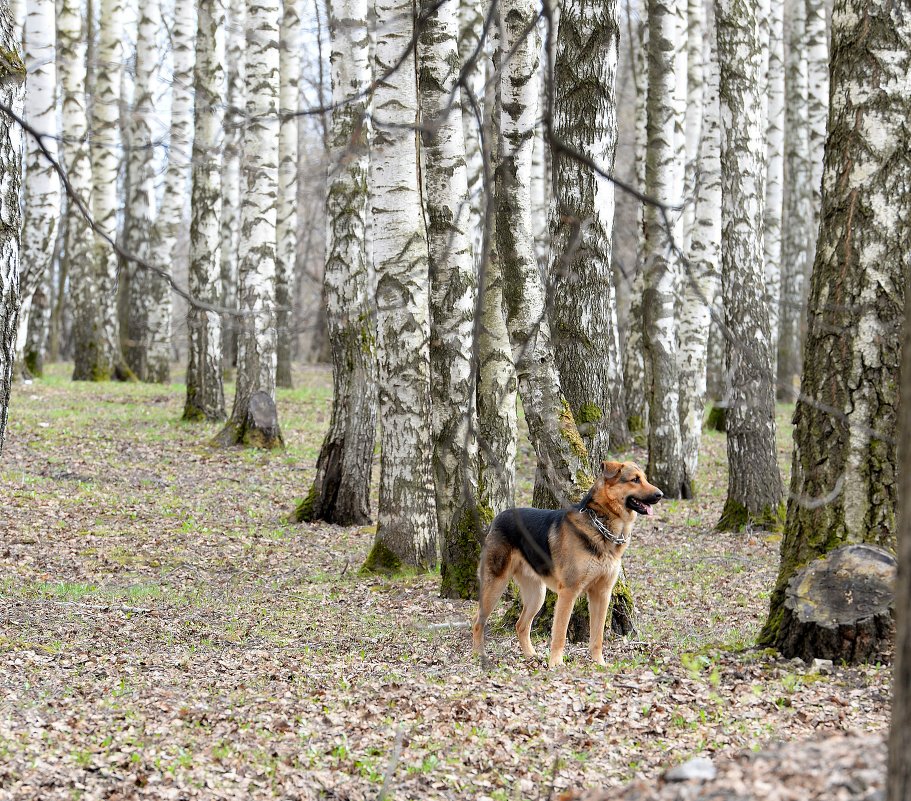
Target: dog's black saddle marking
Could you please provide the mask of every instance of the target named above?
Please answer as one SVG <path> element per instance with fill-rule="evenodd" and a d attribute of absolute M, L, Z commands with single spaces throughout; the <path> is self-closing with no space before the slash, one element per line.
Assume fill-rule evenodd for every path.
<path fill-rule="evenodd" d="M 504 511 L 496 517 L 493 524 L 509 545 L 518 549 L 535 572 L 543 576 L 549 576 L 554 568 L 549 543 L 549 532 L 553 526 L 561 524 L 566 512 L 562 510 L 546 510 L 531 508 L 517 508 Z"/>

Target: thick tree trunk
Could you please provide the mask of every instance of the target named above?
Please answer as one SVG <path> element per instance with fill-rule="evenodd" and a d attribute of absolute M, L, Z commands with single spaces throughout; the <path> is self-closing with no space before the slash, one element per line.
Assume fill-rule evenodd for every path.
<path fill-rule="evenodd" d="M 598 176 L 594 169 L 564 155 L 554 150 L 554 202 L 551 217 L 552 328 L 554 332 L 554 351 L 562 390 L 593 462 L 607 458 L 609 450 L 625 446 L 629 439 L 624 402 L 615 287 L 610 263 L 614 207 L 614 186 Z M 616 2 L 600 0 L 573 0 L 564 3 L 561 10 L 555 68 L 553 133 L 557 140 L 591 157 L 608 172 L 613 169 L 617 137 L 615 85 L 618 59 L 619 26 Z"/>
<path fill-rule="evenodd" d="M 127 154 L 128 215 L 126 219 L 124 239 L 127 251 L 146 261 L 150 261 L 152 253 L 152 232 L 155 210 L 152 118 L 154 114 L 153 71 L 158 62 L 157 41 L 161 22 L 159 0 L 145 0 L 140 7 L 135 55 L 135 69 L 133 106 L 129 115 L 129 136 L 130 148 Z M 170 323 L 168 319 L 166 343 L 157 342 L 160 331 L 152 330 L 152 306 L 163 293 L 170 299 L 170 289 L 161 277 L 149 273 L 129 262 L 125 267 L 128 278 L 127 297 L 127 336 L 125 340 L 124 354 L 127 364 L 141 381 L 164 382 L 169 378 Z"/>
<path fill-rule="evenodd" d="M 904 199 L 911 177 L 911 149 L 906 124 L 911 115 L 911 18 L 892 4 L 878 0 L 838 0 L 833 18 L 832 101 L 824 178 L 822 221 L 812 276 L 801 392 L 796 408 L 791 492 L 778 577 L 761 641 L 777 644 L 785 588 L 797 568 L 843 544 L 864 542 L 895 550 L 896 471 L 896 434 L 899 400 L 898 391 L 904 311 L 911 270 L 907 244 L 911 236 L 911 219 Z"/>
<path fill-rule="evenodd" d="M 276 420 L 270 415 L 266 426 L 260 426 L 260 417 L 253 413 L 265 403 L 271 403 L 274 412 L 276 363 L 276 227 L 279 145 L 279 68 L 280 0 L 249 0 L 247 7 L 246 119 L 244 132 L 243 179 L 246 190 L 241 211 L 241 234 L 239 256 L 239 301 L 240 325 L 236 388 L 232 413 L 217 442 L 224 445 L 241 444 L 268 449 L 283 447 L 284 442 Z"/>
<path fill-rule="evenodd" d="M 475 365 L 472 357 L 477 281 L 469 231 L 470 212 L 465 144 L 458 79 L 461 61 L 458 51 L 458 21 L 456 5 L 438 6 L 437 0 L 422 0 L 421 11 L 425 21 L 418 40 L 419 82 L 422 117 L 422 163 L 428 220 L 431 326 L 430 348 L 433 439 L 433 473 L 436 492 L 436 512 L 441 545 L 441 596 L 457 598 L 475 598 L 477 591 L 477 566 L 482 542 L 493 514 L 482 509 L 479 494 Z"/>
<path fill-rule="evenodd" d="M 225 94 L 224 55 L 224 28 L 225 12 L 223 0 L 202 0 L 199 4 L 194 68 L 195 106 L 192 158 L 189 287 L 191 293 L 202 301 L 217 302 L 220 298 L 220 245 L 221 183 L 222 111 Z M 183 419 L 219 421 L 225 418 L 225 402 L 222 378 L 222 321 L 218 314 L 191 306 L 187 311 L 188 343 L 187 394 Z"/>
<path fill-rule="evenodd" d="M 669 498 L 690 497 L 690 489 L 685 480 L 679 417 L 679 389 L 675 313 L 680 271 L 678 225 L 669 229 L 661 210 L 648 203 L 644 217 L 646 251 L 644 269 L 643 316 L 644 343 L 651 381 L 649 390 L 648 469 L 649 480 L 657 484 Z M 678 82 L 684 76 L 677 73 L 679 31 L 676 7 L 682 0 L 668 4 L 662 0 L 648 0 L 649 66 L 647 112 L 648 124 L 648 152 L 646 164 L 645 193 L 666 206 L 679 205 L 683 185 L 676 182 L 678 152 L 675 139 L 683 124 L 674 95 Z M 669 212 L 672 221 L 676 212 Z"/>
<path fill-rule="evenodd" d="M 8 417 L 8 408 L 12 384 L 20 296 L 19 289 L 19 272 L 22 217 L 20 203 L 22 167 L 22 130 L 14 121 L 4 115 L 0 115 L 0 172 L 4 177 L 4 186 L 0 196 L 0 449 L 2 449 Z M 25 81 L 26 71 L 12 17 L 6 4 L 0 6 L 0 40 L 3 50 L 0 60 L 0 100 L 20 116 L 23 112 L 26 85 Z"/>
<path fill-rule="evenodd" d="M 368 124 L 369 101 L 362 94 L 370 82 L 368 27 L 368 0 L 348 0 L 331 4 L 329 21 L 331 50 L 333 110 L 329 132 L 329 170 L 326 205 L 328 219 L 324 289 L 333 366 L 333 415 L 318 458 L 313 485 L 291 517 L 296 521 L 322 520 L 342 525 L 362 525 L 370 522 L 370 486 L 376 430 L 376 313 L 370 282 L 366 248 L 369 157 Z"/>
<path fill-rule="evenodd" d="M 721 162 L 722 178 L 722 287 L 726 324 L 729 334 L 726 350 L 730 374 L 730 394 L 726 421 L 729 474 L 727 499 L 718 528 L 737 531 L 751 524 L 772 527 L 780 525 L 782 487 L 776 459 L 775 412 L 768 315 L 764 291 L 763 225 L 765 189 L 765 130 L 760 93 L 762 57 L 756 8 L 733 0 L 716 0 L 722 132 Z"/>
<path fill-rule="evenodd" d="M 497 170 L 497 247 L 503 273 L 507 323 L 529 435 L 538 457 L 538 474 L 534 503 L 539 506 L 563 505 L 580 498 L 592 482 L 587 451 L 577 429 L 572 410 L 562 394 L 554 359 L 544 288 L 533 247 L 530 196 L 531 155 L 538 96 L 538 37 L 533 25 L 537 12 L 532 0 L 508 0 L 501 4 L 501 53 L 512 55 L 503 65 L 500 81 L 500 159 Z"/>
<path fill-rule="evenodd" d="M 709 339 L 713 308 L 718 290 L 721 230 L 721 169 L 720 165 L 719 68 L 711 35 L 709 41 L 709 57 L 704 69 L 705 87 L 698 181 L 695 187 L 695 216 L 688 243 L 688 266 L 682 292 L 682 301 L 679 327 L 680 415 L 681 438 L 685 480 L 694 494 L 706 398 Z"/>
<path fill-rule="evenodd" d="M 279 135 L 279 177 L 276 234 L 276 277 L 275 288 L 277 339 L 276 362 L 276 385 L 287 389 L 293 386 L 291 370 L 293 305 L 298 219 L 297 209 L 299 116 L 282 116 Z M 301 23 L 300 0 L 284 0 L 280 45 L 280 107 L 283 115 L 297 111 L 299 104 L 299 75 L 301 67 L 300 33 Z"/>
<path fill-rule="evenodd" d="M 51 266 L 61 205 L 61 191 L 58 175 L 33 138 L 29 137 L 26 143 L 26 196 L 22 235 L 22 255 L 20 267 L 20 295 L 23 305 L 19 315 L 17 353 L 26 354 L 30 316 L 29 309 Z M 58 159 L 56 84 L 57 77 L 55 23 L 56 12 L 53 0 L 29 0 L 25 22 L 28 79 L 25 113 L 26 118 L 35 129 L 46 136 L 42 143 L 54 159 Z M 23 360 L 22 367 L 29 371 L 27 360 Z"/>
<path fill-rule="evenodd" d="M 817 236 L 813 227 L 812 196 L 809 147 L 807 51 L 805 4 L 800 0 L 788 4 L 791 16 L 788 22 L 789 39 L 785 75 L 786 104 L 785 115 L 785 175 L 784 210 L 782 222 L 781 283 L 777 353 L 777 395 L 780 400 L 792 401 L 796 395 L 796 385 L 800 374 L 803 313 L 805 307 L 806 283 L 809 273 L 808 258 L 813 245 L 808 243 Z"/>
<path fill-rule="evenodd" d="M 430 330 L 428 252 L 414 129 L 419 115 L 414 57 L 410 49 L 402 60 L 403 51 L 414 36 L 413 4 L 404 0 L 377 0 L 375 7 L 378 21 L 375 62 L 376 78 L 398 65 L 374 92 L 374 117 L 376 128 L 371 154 L 373 249 L 377 286 L 376 290 L 379 367 L 379 406 L 382 429 L 382 452 L 378 524 L 375 542 L 364 569 L 393 571 L 404 565 L 428 568 L 438 563 L 438 537 L 432 469 L 432 443 L 430 393 Z"/>

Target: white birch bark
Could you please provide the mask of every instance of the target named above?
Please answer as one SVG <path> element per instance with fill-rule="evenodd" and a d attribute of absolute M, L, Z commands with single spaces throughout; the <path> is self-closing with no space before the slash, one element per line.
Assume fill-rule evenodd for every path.
<path fill-rule="evenodd" d="M 718 526 L 727 530 L 739 530 L 749 524 L 774 526 L 778 520 L 782 488 L 776 457 L 774 402 L 767 307 L 765 303 L 763 233 L 766 161 L 761 89 L 762 52 L 756 7 L 736 0 L 715 0 L 720 82 L 722 201 L 722 284 L 726 326 L 729 332 L 726 349 L 731 379 L 731 396 L 726 418 L 729 473 L 727 500 Z"/>
<path fill-rule="evenodd" d="M 32 298 L 50 268 L 56 237 L 61 204 L 60 182 L 54 167 L 41 151 L 33 137 L 26 139 L 26 172 L 22 248 L 19 280 L 22 305 L 19 318 L 17 354 L 24 355 L 29 322 L 29 310 Z M 36 130 L 47 135 L 43 142 L 53 159 L 58 159 L 58 133 L 56 91 L 57 72 L 56 68 L 55 3 L 51 0 L 29 0 L 26 7 L 25 31 L 27 44 L 25 61 L 28 72 L 28 87 L 25 104 L 25 117 Z"/>
<path fill-rule="evenodd" d="M 333 362 L 333 402 L 330 426 L 322 444 L 312 487 L 293 515 L 297 521 L 323 520 L 342 525 L 362 525 L 370 522 L 370 489 L 377 416 L 376 314 L 367 251 L 368 178 L 370 162 L 368 125 L 369 102 L 364 93 L 371 80 L 368 23 L 369 0 L 337 0 L 329 9 L 333 111 L 328 134 L 327 235 L 324 286 L 329 338 Z"/>
<path fill-rule="evenodd" d="M 801 369 L 801 331 L 807 279 L 810 269 L 808 258 L 814 246 L 810 241 L 814 229 L 812 205 L 812 183 L 810 162 L 807 58 L 805 4 L 798 0 L 787 5 L 792 17 L 788 20 L 789 42 L 786 67 L 785 173 L 787 180 L 784 193 L 784 210 L 782 222 L 781 285 L 777 358 L 777 394 L 780 399 L 790 401 L 794 399 Z"/>
<path fill-rule="evenodd" d="M 242 168 L 245 193 L 241 210 L 241 230 L 238 285 L 240 318 L 236 390 L 231 416 L 218 440 L 224 444 L 242 443 L 256 447 L 271 448 L 284 446 L 275 407 L 276 348 L 277 344 L 275 297 L 276 260 L 276 236 L 279 144 L 279 47 L 281 10 L 279 0 L 247 0 L 246 73 L 246 116 Z"/>
<path fill-rule="evenodd" d="M 686 481 L 693 492 L 696 479 L 706 397 L 709 335 L 712 317 L 711 313 L 718 289 L 721 230 L 721 174 L 720 170 L 719 67 L 710 35 L 708 49 L 709 56 L 703 70 L 705 85 L 698 181 L 695 188 L 695 220 L 689 238 L 687 279 L 682 289 L 682 303 L 678 330 L 680 379 L 680 422 L 683 459 Z"/>
<path fill-rule="evenodd" d="M 145 261 L 150 261 L 152 253 L 152 230 L 155 212 L 152 120 L 155 114 L 152 84 L 153 72 L 158 60 L 157 40 L 161 23 L 159 0 L 145 0 L 139 6 L 135 59 L 134 92 L 132 108 L 129 117 L 129 150 L 126 154 L 128 175 L 126 181 L 128 214 L 126 219 L 124 240 L 128 251 Z M 139 380 L 162 382 L 169 378 L 169 350 L 165 347 L 163 365 L 158 361 L 152 363 L 152 351 L 155 334 L 150 325 L 150 313 L 153 300 L 158 294 L 153 285 L 164 281 L 131 263 L 124 267 L 128 271 L 127 294 L 128 311 L 124 355 L 128 365 Z"/>
<path fill-rule="evenodd" d="M 625 403 L 629 432 L 634 435 L 646 432 L 648 427 L 649 393 L 648 363 L 644 356 L 642 300 L 645 286 L 646 237 L 645 230 L 645 204 L 639 202 L 637 217 L 637 245 L 635 273 L 629 289 L 631 297 L 629 312 L 629 328 L 624 345 L 624 356 L 623 369 Z M 637 30 L 636 64 L 637 86 L 635 113 L 635 139 L 636 187 L 645 192 L 646 180 L 646 164 L 648 145 L 647 116 L 648 74 L 648 27 L 643 19 Z"/>
<path fill-rule="evenodd" d="M 679 385 L 676 334 L 676 306 L 680 265 L 676 250 L 672 247 L 671 236 L 680 247 L 679 226 L 674 224 L 669 232 L 660 211 L 649 203 L 645 209 L 645 252 L 643 307 L 645 351 L 650 364 L 651 377 L 648 440 L 649 453 L 648 476 L 669 498 L 690 497 L 683 468 L 679 413 Z M 646 194 L 667 206 L 679 204 L 682 185 L 681 149 L 683 125 L 680 106 L 675 95 L 678 79 L 676 67 L 680 62 L 679 47 L 680 30 L 676 8 L 678 1 L 648 0 L 649 45 L 648 116 L 648 151 L 646 163 Z"/>
<path fill-rule="evenodd" d="M 297 209 L 299 116 L 291 116 L 299 107 L 299 78 L 301 67 L 300 37 L 302 0 L 284 0 L 280 41 L 280 108 L 282 115 L 279 134 L 279 176 L 276 233 L 276 304 L 277 350 L 276 384 L 289 389 L 293 384 L 291 374 L 292 318 L 298 218 Z"/>
<path fill-rule="evenodd" d="M 123 155 L 120 130 L 120 66 L 124 57 L 123 40 L 124 0 L 102 0 L 92 106 L 91 157 L 93 182 L 92 212 L 97 225 L 111 238 L 117 238 L 118 188 L 118 171 Z M 87 304 L 78 311 L 83 323 L 75 328 L 75 360 L 74 379 L 100 381 L 124 375 L 118 332 L 117 301 L 117 257 L 110 245 L 99 237 L 95 237 L 92 250 L 93 273 L 91 292 L 85 299 Z"/>
<path fill-rule="evenodd" d="M 826 0 L 806 0 L 806 45 L 808 88 L 809 156 L 812 197 L 812 227 L 810 231 L 808 269 L 813 263 L 822 203 L 822 184 L 824 153 L 826 138 L 829 97 L 829 71 L 826 8 Z"/>
<path fill-rule="evenodd" d="M 238 253 L 240 233 L 241 157 L 243 149 L 243 134 L 245 115 L 245 31 L 246 13 L 245 0 L 229 0 L 226 36 L 227 106 L 224 117 L 225 135 L 222 178 L 221 258 L 221 304 L 228 308 L 237 308 Z M 239 318 L 225 314 L 222 321 L 224 358 L 226 366 L 233 366 L 236 362 L 237 339 Z"/>
<path fill-rule="evenodd" d="M 485 83 L 485 68 L 490 60 L 485 47 L 478 56 L 466 80 L 468 90 L 463 86 L 460 91 L 463 134 L 465 143 L 469 204 L 469 214 L 468 229 L 475 261 L 479 265 L 483 246 L 483 218 L 485 211 L 483 184 L 483 173 L 484 169 L 479 126 L 483 123 Z M 477 49 L 484 24 L 484 4 L 479 0 L 461 0 L 459 4 L 460 25 L 459 52 L 463 69 Z"/>
<path fill-rule="evenodd" d="M 6 428 L 14 365 L 20 295 L 19 290 L 19 272 L 22 216 L 21 210 L 22 154 L 22 129 L 6 115 L 0 115 L 0 172 L 3 176 L 3 190 L 0 194 L 0 450 L 2 450 Z M 0 57 L 0 100 L 16 114 L 23 115 L 26 90 L 26 69 L 19 40 L 8 5 L 0 5 L 0 43 L 2 50 Z"/>
<path fill-rule="evenodd" d="M 480 550 L 489 520 L 479 514 L 477 421 L 475 372 L 472 354 L 477 281 L 469 231 L 470 213 L 465 145 L 458 80 L 460 67 L 457 7 L 452 4 L 440 6 L 433 0 L 422 0 L 421 11 L 425 21 L 418 40 L 419 86 L 422 117 L 422 164 L 428 221 L 431 327 L 430 345 L 433 443 L 433 464 L 437 518 L 441 544 L 441 592 L 444 597 L 470 598 L 476 594 L 476 572 Z"/>
<path fill-rule="evenodd" d="M 569 406 L 561 391 L 545 304 L 545 293 L 533 247 L 530 193 L 531 163 L 535 120 L 537 115 L 539 62 L 538 38 L 533 28 L 537 8 L 532 0 L 507 0 L 501 3 L 501 52 L 511 56 L 503 62 L 500 80 L 500 158 L 497 175 L 497 246 L 503 272 L 507 322 L 522 401 L 531 440 L 537 454 L 536 505 L 566 504 L 582 495 L 591 483 L 588 455 Z"/>
<path fill-rule="evenodd" d="M 222 245 L 220 226 L 222 192 L 220 159 L 223 142 L 223 108 L 226 90 L 224 69 L 225 51 L 224 25 L 225 11 L 223 0 L 199 0 L 193 65 L 195 104 L 191 178 L 191 212 L 189 268 L 189 291 L 198 299 L 218 304 L 221 294 L 220 280 L 221 272 L 220 249 Z M 187 310 L 188 346 L 187 393 L 183 417 L 188 420 L 222 420 L 226 416 L 222 372 L 222 321 L 220 315 L 191 306 Z M 182 53 L 178 63 L 183 69 L 192 58 Z"/>
<path fill-rule="evenodd" d="M 552 321 L 555 356 L 561 387 L 592 460 L 597 463 L 628 442 L 617 324 L 616 292 L 610 263 L 614 212 L 614 186 L 598 176 L 594 169 L 554 150 L 554 202 L 551 218 Z M 590 156 L 607 171 L 613 170 L 617 131 L 615 86 L 618 61 L 619 27 L 616 2 L 567 0 L 561 10 L 555 67 L 553 123 L 556 140 Z"/>
<path fill-rule="evenodd" d="M 377 285 L 376 291 L 379 374 L 379 409 L 382 432 L 382 451 L 377 535 L 365 567 L 374 570 L 394 570 L 404 564 L 428 568 L 438 563 L 438 536 L 432 468 L 432 443 L 430 393 L 430 326 L 428 252 L 414 129 L 418 119 L 418 100 L 414 56 L 410 50 L 395 70 L 377 86 L 374 96 L 375 133 L 371 153 L 371 204 L 373 219 L 373 253 Z M 399 62 L 415 31 L 411 3 L 403 0 L 376 0 L 377 31 L 374 73 L 378 79 Z"/>
<path fill-rule="evenodd" d="M 766 300 L 769 311 L 770 336 L 773 376 L 777 375 L 777 352 L 779 321 L 779 307 L 781 292 L 781 247 L 783 203 L 785 112 L 784 23 L 784 0 L 771 0 L 767 89 L 768 110 L 766 127 L 767 171 L 764 230 Z"/>
<path fill-rule="evenodd" d="M 483 495 L 483 505 L 494 515 L 515 505 L 515 463 L 517 447 L 517 382 L 509 336 L 504 315 L 503 274 L 496 239 L 498 185 L 494 180 L 499 164 L 500 95 L 499 91 L 500 35 L 500 21 L 499 8 L 494 8 L 495 18 L 489 32 L 489 57 L 485 62 L 486 73 L 484 106 L 485 154 L 484 193 L 490 200 L 483 217 L 482 248 L 479 264 L 480 322 L 478 337 L 479 356 L 477 402 L 478 411 L 480 479 Z"/>
<path fill-rule="evenodd" d="M 705 37 L 705 8 L 703 0 L 687 0 L 687 26 L 686 30 L 687 52 L 687 65 L 685 127 L 685 157 L 684 190 L 686 203 L 684 209 L 684 251 L 690 259 L 690 242 L 696 219 L 696 204 L 695 195 L 699 168 L 700 144 L 702 137 L 704 97 L 705 91 L 704 59 Z M 683 342 L 682 336 L 678 338 Z"/>

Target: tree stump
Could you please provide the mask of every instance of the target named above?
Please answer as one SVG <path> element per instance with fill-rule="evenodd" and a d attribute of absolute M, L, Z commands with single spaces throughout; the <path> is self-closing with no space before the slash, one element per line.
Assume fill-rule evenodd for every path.
<path fill-rule="evenodd" d="M 816 658 L 855 663 L 883 657 L 890 648 L 894 637 L 893 607 L 897 565 L 895 557 L 886 550 L 871 545 L 861 544 L 841 547 L 812 562 L 793 576 L 788 585 L 776 646 L 783 655 L 811 661 Z"/>

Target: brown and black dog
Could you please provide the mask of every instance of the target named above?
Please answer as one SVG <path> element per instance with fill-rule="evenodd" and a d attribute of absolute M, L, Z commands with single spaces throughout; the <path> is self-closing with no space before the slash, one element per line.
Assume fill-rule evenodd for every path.
<path fill-rule="evenodd" d="M 473 648 L 486 666 L 484 643 L 486 621 L 511 578 L 516 580 L 524 606 L 516 626 L 520 646 L 526 657 L 536 656 L 530 638 L 531 623 L 543 604 L 547 587 L 557 594 L 552 630 L 549 667 L 562 665 L 568 622 L 575 601 L 583 591 L 588 594 L 590 621 L 590 654 L 595 663 L 605 664 L 602 652 L 606 617 L 612 592 L 619 574 L 622 556 L 630 540 L 631 530 L 637 514 L 652 515 L 652 505 L 663 497 L 661 490 L 649 483 L 642 469 L 632 462 L 604 461 L 597 481 L 581 501 L 570 509 L 554 510 L 519 508 L 504 511 L 494 519 L 486 537 L 479 564 L 480 606 L 473 627 Z"/>

